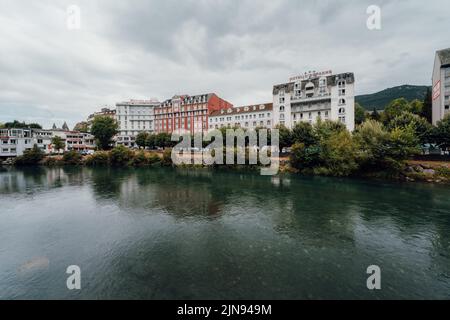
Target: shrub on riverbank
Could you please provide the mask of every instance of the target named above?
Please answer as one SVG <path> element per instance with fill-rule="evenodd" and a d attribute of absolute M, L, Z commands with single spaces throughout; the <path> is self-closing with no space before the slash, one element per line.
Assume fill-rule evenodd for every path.
<path fill-rule="evenodd" d="M 300 132 L 292 148 L 292 153 L 290 158 L 291 166 L 305 173 L 310 173 L 322 175 L 347 176 L 354 174 L 366 174 L 383 171 L 387 171 L 389 175 L 401 172 L 404 168 L 403 161 L 420 152 L 419 146 L 420 142 L 413 125 L 405 125 L 401 127 L 394 127 L 390 132 L 379 122 L 372 120 L 367 120 L 356 129 L 352 136 L 341 124 L 329 121 L 318 121 L 314 126 L 296 125 L 300 128 L 294 128 L 293 132 Z"/>
<path fill-rule="evenodd" d="M 62 159 L 62 163 L 65 165 L 80 165 L 82 162 L 82 155 L 79 153 L 73 150 L 71 151 L 65 152 Z"/>
<path fill-rule="evenodd" d="M 109 164 L 109 153 L 106 151 L 98 151 L 93 154 L 87 157 L 86 158 L 84 162 L 86 166 L 104 166 Z"/>
<path fill-rule="evenodd" d="M 44 152 L 36 145 L 34 145 L 33 148 L 24 151 L 23 155 L 16 158 L 14 162 L 14 164 L 19 166 L 34 165 L 38 165 L 44 158 Z"/>
<path fill-rule="evenodd" d="M 110 151 L 109 156 L 109 163 L 114 166 L 125 166 L 131 164 L 133 159 L 134 159 L 134 153 L 128 148 L 122 145 L 120 145 L 115 147 Z"/>

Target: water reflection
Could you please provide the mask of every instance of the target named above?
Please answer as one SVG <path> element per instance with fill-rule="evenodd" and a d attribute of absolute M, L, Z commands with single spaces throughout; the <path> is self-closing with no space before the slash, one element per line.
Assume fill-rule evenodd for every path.
<path fill-rule="evenodd" d="M 30 260 L 30 254 L 37 252 L 50 259 L 50 269 L 59 260 L 63 263 L 74 258 L 63 251 L 68 247 L 89 270 L 88 289 L 79 297 L 145 298 L 401 298 L 448 297 L 450 286 L 450 207 L 447 187 L 417 184 L 409 185 L 344 179 L 286 176 L 267 177 L 249 173 L 202 170 L 91 168 L 26 168 L 22 170 L 7 169 L 0 171 L 0 200 L 4 201 L 0 239 L 6 249 L 0 252 L 6 267 L 2 271 L 6 273 Z M 368 292 L 365 287 L 365 268 L 371 264 L 379 264 L 383 271 L 384 291 L 376 293 Z M 12 277 L 7 292 L 24 297 L 15 290 L 18 281 Z M 52 288 L 56 297 L 67 296 L 66 292 Z M 8 199 L 15 199 L 20 207 L 9 205 Z M 39 293 L 31 290 L 28 297 Z M 63 209 L 53 213 L 54 207 Z"/>

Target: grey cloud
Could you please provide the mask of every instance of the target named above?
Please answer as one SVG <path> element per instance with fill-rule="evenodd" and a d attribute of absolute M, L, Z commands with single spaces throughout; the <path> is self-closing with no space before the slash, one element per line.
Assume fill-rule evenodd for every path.
<path fill-rule="evenodd" d="M 71 126 L 101 106 L 130 98 L 145 98 L 156 97 L 162 100 L 178 93 L 199 93 L 213 91 L 237 105 L 271 101 L 271 85 L 286 81 L 289 76 L 308 70 L 331 69 L 337 72 L 354 71 L 357 79 L 356 89 L 359 94 L 371 92 L 400 84 L 429 84 L 434 51 L 449 46 L 447 32 L 449 2 L 445 0 L 429 2 L 425 7 L 422 1 L 355 0 L 325 1 L 274 0 L 265 2 L 258 0 L 189 0 L 131 1 L 46 0 L 31 2 L 23 0 L 3 0 L 0 16 L 0 123 L 15 117 L 22 119 L 37 119 L 47 126 L 63 117 Z M 378 4 L 382 10 L 382 30 L 370 32 L 366 27 L 366 7 L 372 4 Z M 78 4 L 82 12 L 81 29 L 69 32 L 65 26 L 67 5 Z"/>

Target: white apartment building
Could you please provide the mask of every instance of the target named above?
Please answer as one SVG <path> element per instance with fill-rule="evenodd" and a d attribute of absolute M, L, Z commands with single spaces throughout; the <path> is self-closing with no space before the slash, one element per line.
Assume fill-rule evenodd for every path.
<path fill-rule="evenodd" d="M 432 76 L 432 83 L 433 87 L 432 92 L 432 122 L 435 126 L 436 123 L 444 118 L 444 116 L 450 113 L 450 48 L 436 51 L 433 73 Z"/>
<path fill-rule="evenodd" d="M 225 127 L 230 128 L 239 127 L 247 129 L 254 129 L 258 127 L 272 128 L 273 123 L 272 114 L 273 107 L 272 103 L 268 103 L 264 104 L 261 104 L 224 109 L 212 111 L 209 116 L 209 130 L 218 129 Z"/>
<path fill-rule="evenodd" d="M 122 102 L 116 104 L 116 117 L 119 127 L 119 132 L 116 138 L 116 143 L 125 145 L 126 146 L 135 146 L 135 137 L 141 132 L 154 132 L 154 108 L 160 105 L 159 101 L 155 99 L 147 100 L 133 100 Z"/>
<path fill-rule="evenodd" d="M 93 150 L 95 147 L 95 140 L 94 136 L 88 133 L 83 133 L 75 131 L 53 130 L 31 129 L 25 129 L 13 128 L 11 129 L 0 129 L 0 157 L 6 158 L 19 156 L 23 155 L 24 151 L 31 148 L 36 144 L 44 153 L 48 154 L 60 151 L 76 151 Z M 52 140 L 54 136 L 59 136 L 65 144 L 64 149 L 59 150 L 55 150 L 52 144 Z"/>
<path fill-rule="evenodd" d="M 28 149 L 31 149 L 33 146 L 32 129 L 26 129 L 12 128 L 10 129 L 0 129 L 0 157 L 15 157 L 23 155 L 23 152 Z"/>
<path fill-rule="evenodd" d="M 63 141 L 65 145 L 64 151 L 80 151 L 91 150 L 95 149 L 95 137 L 89 133 L 85 133 L 76 131 L 55 131 L 51 130 L 52 134 L 52 137 L 59 136 Z M 55 150 L 53 146 L 51 145 L 52 152 L 56 152 L 59 150 Z"/>
<path fill-rule="evenodd" d="M 273 86 L 273 119 L 274 125 L 282 124 L 291 129 L 297 122 L 308 122 L 313 124 L 319 119 L 337 121 L 344 123 L 349 131 L 353 131 L 355 126 L 354 113 L 354 74 L 350 73 L 332 74 L 331 70 L 322 72 L 309 72 L 302 75 L 291 78 L 288 83 L 281 84 Z"/>

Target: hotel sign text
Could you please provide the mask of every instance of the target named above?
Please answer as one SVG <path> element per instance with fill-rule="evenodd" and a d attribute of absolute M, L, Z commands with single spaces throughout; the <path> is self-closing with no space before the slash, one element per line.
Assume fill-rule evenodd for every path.
<path fill-rule="evenodd" d="M 332 74 L 332 71 L 330 70 L 325 70 L 327 71 L 322 71 L 318 72 L 314 71 L 305 72 L 304 74 L 300 74 L 300 75 L 289 78 L 290 83 L 291 82 L 299 80 L 307 80 L 323 76 L 327 76 Z"/>

